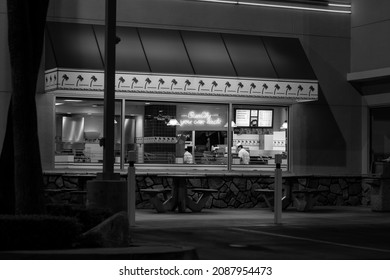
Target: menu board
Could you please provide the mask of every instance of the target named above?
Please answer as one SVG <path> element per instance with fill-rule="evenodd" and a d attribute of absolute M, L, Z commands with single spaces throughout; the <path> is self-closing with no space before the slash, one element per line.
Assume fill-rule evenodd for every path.
<path fill-rule="evenodd" d="M 272 128 L 273 126 L 273 109 L 262 109 L 258 110 L 244 109 L 236 109 L 235 113 L 235 118 L 236 126 L 239 127 L 249 127 L 268 128 Z"/>
<path fill-rule="evenodd" d="M 250 110 L 242 109 L 237 109 L 236 112 L 236 116 L 235 120 L 237 128 L 238 127 L 248 127 L 250 123 Z"/>
<path fill-rule="evenodd" d="M 259 110 L 258 125 L 260 127 L 265 127 L 272 128 L 273 126 L 273 110 Z"/>

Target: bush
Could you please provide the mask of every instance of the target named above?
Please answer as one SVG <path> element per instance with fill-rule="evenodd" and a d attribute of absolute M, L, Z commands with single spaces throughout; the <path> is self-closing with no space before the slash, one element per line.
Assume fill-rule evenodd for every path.
<path fill-rule="evenodd" d="M 82 224 L 82 231 L 85 232 L 99 224 L 114 214 L 111 210 L 107 209 L 88 209 L 81 207 L 76 207 L 72 205 L 66 204 L 50 204 L 46 207 L 48 215 L 59 216 L 64 216 L 76 218 L 79 223 Z"/>
<path fill-rule="evenodd" d="M 38 215 L 18 215 L 14 216 L 8 215 L 0 216 L 0 250 L 36 250 L 72 248 L 74 243 L 82 232 L 82 226 L 75 218 L 60 216 Z"/>

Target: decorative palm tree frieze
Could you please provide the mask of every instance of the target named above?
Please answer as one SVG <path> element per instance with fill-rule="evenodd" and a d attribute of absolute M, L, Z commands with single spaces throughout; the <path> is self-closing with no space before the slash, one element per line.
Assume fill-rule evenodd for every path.
<path fill-rule="evenodd" d="M 252 93 L 252 90 L 256 88 L 256 86 L 253 82 L 252 84 L 251 82 L 250 89 L 249 93 Z"/>
<path fill-rule="evenodd" d="M 136 85 L 138 83 L 138 79 L 135 77 L 133 77 L 131 87 L 132 90 L 134 86 L 135 83 Z"/>
<path fill-rule="evenodd" d="M 311 92 L 314 92 L 315 90 L 315 88 L 311 85 L 309 88 L 309 96 L 311 96 Z"/>
<path fill-rule="evenodd" d="M 91 77 L 90 86 L 91 88 L 92 86 L 92 84 L 97 81 L 97 79 L 94 75 Z"/>
<path fill-rule="evenodd" d="M 200 91 L 200 88 L 204 86 L 206 84 L 201 80 L 200 79 L 198 87 L 198 91 Z"/>
<path fill-rule="evenodd" d="M 238 85 L 237 89 L 237 93 L 239 93 L 240 89 L 242 89 L 244 86 L 242 82 L 239 82 Z"/>
<path fill-rule="evenodd" d="M 213 92 L 215 86 L 216 88 L 218 86 L 218 83 L 215 81 L 212 82 L 211 92 Z"/>
<path fill-rule="evenodd" d="M 268 89 L 268 85 L 264 83 L 262 86 L 262 94 L 264 94 L 264 91 Z"/>
<path fill-rule="evenodd" d="M 176 85 L 178 84 L 176 83 L 178 83 L 176 79 L 172 79 L 171 84 L 171 90 L 173 90 L 173 86 Z"/>
<path fill-rule="evenodd" d="M 164 84 L 166 82 L 161 78 L 160 77 L 158 85 L 158 89 L 160 89 L 160 86 Z"/>
<path fill-rule="evenodd" d="M 231 87 L 231 85 L 228 80 L 225 84 L 225 87 L 224 92 L 225 92 L 228 90 L 226 89 Z"/>
<path fill-rule="evenodd" d="M 185 84 L 184 89 L 186 92 L 187 87 L 192 84 L 191 83 L 188 79 L 185 81 Z"/>
<path fill-rule="evenodd" d="M 151 83 L 152 82 L 148 76 L 145 80 L 144 90 L 145 88 L 146 90 L 147 85 Z"/>
<path fill-rule="evenodd" d="M 275 84 L 274 89 L 274 96 L 276 93 L 276 91 L 280 89 L 280 86 L 277 84 Z"/>
<path fill-rule="evenodd" d="M 297 94 L 298 96 L 300 92 L 304 90 L 303 89 L 302 85 L 299 85 L 298 88 Z"/>
<path fill-rule="evenodd" d="M 76 86 L 78 86 L 80 81 L 83 81 L 84 80 L 83 76 L 79 75 L 78 74 L 77 79 Z"/>
<path fill-rule="evenodd" d="M 62 86 L 64 85 L 64 81 L 68 81 L 69 79 L 69 78 L 65 73 L 62 77 L 61 87 Z"/>
<path fill-rule="evenodd" d="M 289 91 L 291 91 L 292 87 L 288 84 L 286 87 L 286 96 L 287 96 Z"/>

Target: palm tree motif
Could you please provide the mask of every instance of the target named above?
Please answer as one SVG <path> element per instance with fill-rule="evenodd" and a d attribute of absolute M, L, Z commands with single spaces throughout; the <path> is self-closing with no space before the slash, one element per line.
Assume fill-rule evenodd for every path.
<path fill-rule="evenodd" d="M 160 77 L 158 85 L 158 89 L 160 89 L 160 86 L 166 82 L 161 78 Z"/>
<path fill-rule="evenodd" d="M 198 91 L 200 91 L 200 88 L 204 86 L 205 84 L 201 79 L 199 82 Z"/>
<path fill-rule="evenodd" d="M 120 86 L 120 84 L 125 82 L 125 80 L 122 76 L 117 80 L 119 80 L 118 85 L 118 89 Z"/>
<path fill-rule="evenodd" d="M 184 90 L 188 89 L 187 88 L 187 86 L 191 85 L 191 82 L 187 79 L 185 82 Z"/>
<path fill-rule="evenodd" d="M 77 78 L 76 86 L 78 86 L 79 82 L 84 80 L 84 78 L 80 75 L 78 75 Z"/>
<path fill-rule="evenodd" d="M 62 77 L 62 81 L 61 84 L 63 87 L 64 81 L 68 81 L 69 79 L 69 78 L 65 73 Z"/>
<path fill-rule="evenodd" d="M 177 85 L 178 82 L 174 79 L 171 81 L 171 90 L 172 90 L 174 85 Z"/>
<path fill-rule="evenodd" d="M 251 82 L 250 89 L 249 93 L 252 93 L 252 90 L 256 88 L 256 86 L 253 82 L 252 84 Z"/>
<path fill-rule="evenodd" d="M 237 93 L 239 93 L 239 90 L 245 86 L 241 83 L 243 82 L 239 82 L 238 84 Z"/>
<path fill-rule="evenodd" d="M 286 87 L 286 96 L 288 92 L 289 91 L 293 88 L 288 84 Z"/>
<path fill-rule="evenodd" d="M 268 90 L 268 85 L 264 83 L 262 86 L 262 94 L 264 94 L 264 92 L 267 88 Z"/>
<path fill-rule="evenodd" d="M 217 87 L 218 85 L 219 84 L 215 81 L 212 82 L 211 92 L 213 92 L 214 87 Z"/>
<path fill-rule="evenodd" d="M 277 84 L 276 83 L 274 90 L 274 96 L 276 93 L 276 91 L 280 89 L 280 86 Z"/>
<path fill-rule="evenodd" d="M 132 90 L 135 83 L 136 85 L 138 83 L 138 79 L 135 77 L 133 77 L 131 86 Z"/>
<path fill-rule="evenodd" d="M 97 81 L 97 79 L 94 75 L 91 77 L 90 86 L 91 87 L 92 87 L 92 83 Z"/>
<path fill-rule="evenodd" d="M 231 85 L 228 80 L 225 84 L 225 88 L 224 92 L 225 92 L 228 90 L 226 89 L 231 87 Z"/>
<path fill-rule="evenodd" d="M 311 91 L 312 92 L 316 89 L 312 86 L 310 86 L 309 89 L 309 96 L 311 95 Z"/>
<path fill-rule="evenodd" d="M 297 95 L 299 95 L 299 91 L 300 93 L 303 89 L 303 88 L 300 84 L 298 87 Z"/>
<path fill-rule="evenodd" d="M 147 85 L 151 83 L 151 80 L 148 78 L 146 78 L 145 81 L 144 89 L 146 89 Z"/>

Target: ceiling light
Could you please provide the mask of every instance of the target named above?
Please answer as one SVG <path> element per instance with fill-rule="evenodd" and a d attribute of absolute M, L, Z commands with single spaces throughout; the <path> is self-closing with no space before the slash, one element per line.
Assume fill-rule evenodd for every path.
<path fill-rule="evenodd" d="M 347 8 L 351 8 L 351 5 L 349 4 L 340 4 L 332 3 L 328 3 L 328 6 L 337 7 Z"/>
<path fill-rule="evenodd" d="M 82 100 L 74 99 L 66 99 L 63 101 L 68 102 L 82 102 Z"/>
<path fill-rule="evenodd" d="M 233 121 L 231 123 L 231 127 L 237 127 L 236 123 Z M 228 127 L 228 121 L 224 126 L 224 127 Z"/>
<path fill-rule="evenodd" d="M 59 106 L 65 104 L 63 103 L 55 103 L 56 106 Z"/>
<path fill-rule="evenodd" d="M 167 122 L 167 126 L 180 126 L 180 122 L 179 122 L 175 119 L 170 119 L 168 123 Z"/>

